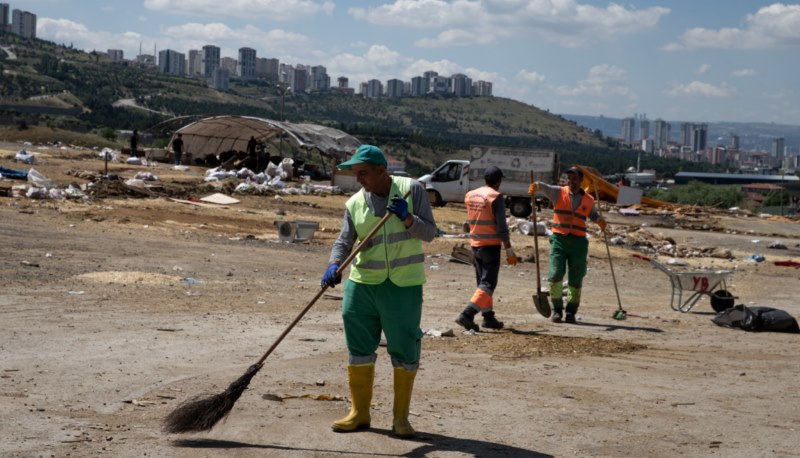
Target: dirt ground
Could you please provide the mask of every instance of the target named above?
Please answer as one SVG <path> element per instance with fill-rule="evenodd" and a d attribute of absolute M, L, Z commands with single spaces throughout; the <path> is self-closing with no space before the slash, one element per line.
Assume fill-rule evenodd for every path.
<path fill-rule="evenodd" d="M 411 422 L 420 434 L 411 441 L 391 436 L 391 366 L 384 350 L 379 350 L 371 430 L 346 434 L 332 433 L 330 423 L 348 412 L 347 359 L 339 310 L 341 288 L 329 289 L 272 354 L 226 420 L 204 434 L 167 435 L 161 429 L 163 418 L 182 401 L 200 394 L 220 392 L 258 360 L 315 294 L 340 224 L 345 196 L 275 195 L 234 195 L 241 203 L 219 206 L 181 202 L 215 192 L 203 179 L 204 170 L 175 171 L 165 163 L 152 168 L 111 163 L 108 171 L 128 179 L 143 169 L 158 175 L 158 196 L 149 197 L 112 186 L 101 187 L 89 201 L 0 197 L 0 273 L 3 279 L 0 306 L 0 455 L 12 457 L 67 456 L 217 456 L 334 457 L 338 456 L 481 457 L 595 456 L 666 457 L 682 456 L 777 457 L 798 456 L 800 413 L 798 334 L 753 333 L 716 326 L 707 295 L 688 314 L 671 310 L 669 277 L 638 257 L 630 244 L 610 247 L 626 322 L 611 319 L 618 302 L 602 237 L 595 233 L 590 244 L 590 263 L 578 325 L 555 324 L 536 313 L 531 297 L 535 290 L 536 268 L 532 261 L 502 268 L 495 309 L 506 330 L 465 334 L 453 321 L 475 288 L 472 267 L 448 260 L 454 246 L 466 242 L 460 232 L 465 210 L 457 205 L 433 210 L 444 236 L 425 246 L 427 281 L 422 326 L 427 333 L 411 408 Z M 774 265 L 777 260 L 800 261 L 800 226 L 796 221 L 701 212 L 681 216 L 660 210 L 627 217 L 605 207 L 616 237 L 628 232 L 680 248 L 689 270 L 732 270 L 726 288 L 737 296 L 736 303 L 774 307 L 800 317 L 800 269 Z M 96 151 L 27 147 L 39 157 L 33 168 L 62 185 L 87 183 L 87 177 L 104 173 Z M 321 225 L 310 242 L 281 243 L 273 221 L 312 220 Z M 31 168 L 12 160 L 20 145 L 0 144 L 0 166 L 22 171 Z M 534 238 L 515 232 L 511 238 L 519 256 L 533 255 Z M 546 273 L 547 237 L 539 237 L 543 277 Z M 8 194 L 17 181 L 3 181 L 0 190 Z M 751 254 L 764 254 L 765 262 L 747 262 Z M 788 249 L 766 248 L 778 240 Z"/>

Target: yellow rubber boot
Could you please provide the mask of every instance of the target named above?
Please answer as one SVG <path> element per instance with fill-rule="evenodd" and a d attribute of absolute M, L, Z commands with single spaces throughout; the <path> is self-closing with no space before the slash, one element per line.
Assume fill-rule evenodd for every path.
<path fill-rule="evenodd" d="M 397 366 L 394 370 L 394 397 L 393 420 L 393 431 L 396 436 L 403 438 L 409 438 L 415 436 L 415 431 L 410 424 L 408 419 L 410 407 L 410 403 L 414 381 L 417 371 L 408 371 Z"/>
<path fill-rule="evenodd" d="M 370 408 L 373 390 L 374 374 L 375 364 L 367 364 L 365 365 L 348 365 L 348 376 L 352 399 L 351 410 L 347 416 L 332 423 L 332 430 L 339 432 L 347 432 L 370 427 Z"/>

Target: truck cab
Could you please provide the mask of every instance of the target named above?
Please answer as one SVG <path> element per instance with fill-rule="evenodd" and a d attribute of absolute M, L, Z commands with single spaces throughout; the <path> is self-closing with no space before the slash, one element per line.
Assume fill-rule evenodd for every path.
<path fill-rule="evenodd" d="M 448 202 L 463 202 L 465 193 L 470 190 L 469 169 L 469 161 L 463 160 L 448 160 L 437 168 L 431 173 L 420 177 L 418 181 L 422 183 L 427 189 L 430 202 L 434 206 L 443 206 Z"/>

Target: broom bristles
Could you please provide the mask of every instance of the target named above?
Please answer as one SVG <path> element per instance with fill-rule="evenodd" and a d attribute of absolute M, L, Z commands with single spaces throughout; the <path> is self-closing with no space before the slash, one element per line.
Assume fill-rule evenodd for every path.
<path fill-rule="evenodd" d="M 163 428 L 165 432 L 170 433 L 200 432 L 210 430 L 214 425 L 227 416 L 238 399 L 248 386 L 251 380 L 261 368 L 261 364 L 254 364 L 248 368 L 245 374 L 231 384 L 224 392 L 214 395 L 198 396 L 182 403 L 165 418 Z"/>

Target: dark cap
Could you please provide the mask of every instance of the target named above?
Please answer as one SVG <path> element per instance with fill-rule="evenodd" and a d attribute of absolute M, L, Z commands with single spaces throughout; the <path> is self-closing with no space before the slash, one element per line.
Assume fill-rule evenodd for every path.
<path fill-rule="evenodd" d="M 583 176 L 583 171 L 579 168 L 575 166 L 571 166 L 566 172 L 567 174 L 572 173 L 574 173 L 578 175 L 582 178 Z"/>
<path fill-rule="evenodd" d="M 486 180 L 495 181 L 505 177 L 502 170 L 495 166 L 491 166 L 486 168 L 484 172 L 484 177 Z"/>
<path fill-rule="evenodd" d="M 387 162 L 383 153 L 377 146 L 362 144 L 349 160 L 338 165 L 338 168 L 344 170 L 348 170 L 354 165 L 362 163 L 366 163 L 386 166 Z"/>

